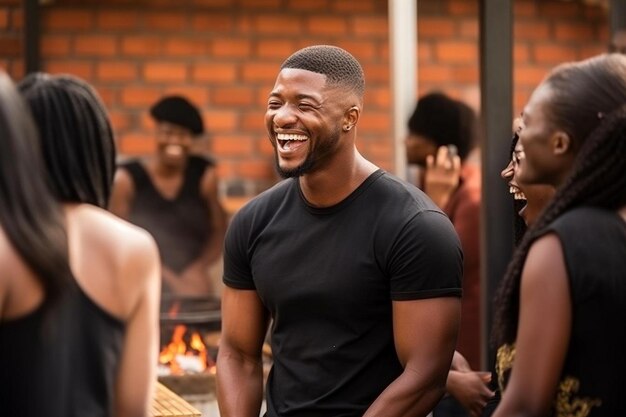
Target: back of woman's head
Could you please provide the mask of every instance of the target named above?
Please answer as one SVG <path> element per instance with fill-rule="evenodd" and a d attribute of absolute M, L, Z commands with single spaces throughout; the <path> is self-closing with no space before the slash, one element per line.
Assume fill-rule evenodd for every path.
<path fill-rule="evenodd" d="M 58 199 L 65 202 L 89 203 L 103 208 L 107 206 L 110 195 L 115 167 L 115 148 L 111 126 L 104 105 L 93 88 L 86 82 L 76 77 L 68 75 L 60 75 L 54 76 L 41 73 L 37 73 L 27 76 L 18 86 L 31 110 L 39 131 L 49 182 Z"/>
<path fill-rule="evenodd" d="M 0 71 L 0 224 L 12 245 L 41 281 L 49 301 L 56 298 L 71 278 L 68 260 L 66 235 L 60 208 L 45 182 L 45 168 L 42 160 L 35 127 L 27 107 L 7 75 Z"/>

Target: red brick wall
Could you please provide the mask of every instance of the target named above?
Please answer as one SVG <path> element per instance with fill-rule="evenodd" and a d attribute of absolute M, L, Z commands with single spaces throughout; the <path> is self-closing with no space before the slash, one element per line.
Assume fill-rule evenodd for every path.
<path fill-rule="evenodd" d="M 183 93 L 201 106 L 210 135 L 198 146 L 218 157 L 221 177 L 226 182 L 243 179 L 261 190 L 274 181 L 272 151 L 262 123 L 266 100 L 281 61 L 298 48 L 316 43 L 332 43 L 350 50 L 363 64 L 367 81 L 364 113 L 359 125 L 359 147 L 364 155 L 386 169 L 393 170 L 393 149 L 391 134 L 388 45 L 387 2 L 381 0 L 109 0 L 56 0 L 42 8 L 42 64 L 45 71 L 74 73 L 95 85 L 109 108 L 120 150 L 125 155 L 140 155 L 153 151 L 151 120 L 146 115 L 147 108 L 163 93 Z M 515 0 L 515 18 L 514 112 L 519 113 L 530 92 L 553 65 L 561 61 L 584 58 L 603 51 L 608 39 L 607 12 L 601 8 L 553 0 Z M 420 94 L 433 89 L 443 90 L 479 107 L 478 0 L 418 0 L 418 82 Z M 0 0 L 0 65 L 18 80 L 23 74 L 23 64 L 20 59 L 22 14 L 19 0 Z"/>

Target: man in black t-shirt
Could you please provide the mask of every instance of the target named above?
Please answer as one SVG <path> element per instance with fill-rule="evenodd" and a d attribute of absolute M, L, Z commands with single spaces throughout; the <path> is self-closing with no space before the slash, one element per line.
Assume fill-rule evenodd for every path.
<path fill-rule="evenodd" d="M 224 259 L 224 291 L 222 297 L 222 330 L 217 367 L 218 399 L 221 416 L 253 416 L 259 413 L 263 392 L 261 349 L 270 321 L 273 364 L 266 386 L 267 416 L 387 416 L 426 416 L 443 394 L 459 327 L 462 263 L 460 243 L 450 221 L 421 190 L 388 174 L 361 156 L 355 146 L 357 124 L 361 115 L 364 81 L 361 65 L 347 52 L 334 46 L 312 46 L 296 52 L 284 62 L 268 100 L 265 122 L 275 152 L 277 171 L 286 179 L 251 201 L 236 214 L 226 235 Z"/>

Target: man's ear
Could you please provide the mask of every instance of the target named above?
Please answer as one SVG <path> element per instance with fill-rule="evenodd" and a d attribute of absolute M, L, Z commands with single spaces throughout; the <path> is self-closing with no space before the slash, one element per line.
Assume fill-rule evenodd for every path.
<path fill-rule="evenodd" d="M 553 135 L 551 139 L 551 143 L 553 151 L 555 155 L 563 155 L 571 151 L 573 144 L 571 139 L 569 135 L 562 131 L 556 131 Z"/>
<path fill-rule="evenodd" d="M 355 105 L 349 108 L 344 115 L 343 128 L 344 131 L 348 131 L 352 129 L 357 123 L 360 116 L 360 108 Z"/>

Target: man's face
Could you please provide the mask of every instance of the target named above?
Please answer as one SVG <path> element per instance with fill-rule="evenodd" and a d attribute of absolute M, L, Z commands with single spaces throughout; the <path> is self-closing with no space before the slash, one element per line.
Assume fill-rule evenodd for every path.
<path fill-rule="evenodd" d="M 269 96 L 265 119 L 270 140 L 276 151 L 276 164 L 279 174 L 285 178 L 299 176 L 313 172 L 325 166 L 332 158 L 341 146 L 342 120 L 348 108 L 340 87 L 327 86 L 325 75 L 305 70 L 285 68 L 279 73 L 274 87 Z"/>
<path fill-rule="evenodd" d="M 407 160 L 408 164 L 415 164 L 425 166 L 427 156 L 436 154 L 437 150 L 437 145 L 431 140 L 426 137 L 412 133 L 409 133 L 405 141 Z"/>
<path fill-rule="evenodd" d="M 156 128 L 157 150 L 158 156 L 161 162 L 166 165 L 172 167 L 180 166 L 184 164 L 186 160 L 193 141 L 193 136 L 191 131 L 184 127 L 166 122 L 157 122 Z"/>

